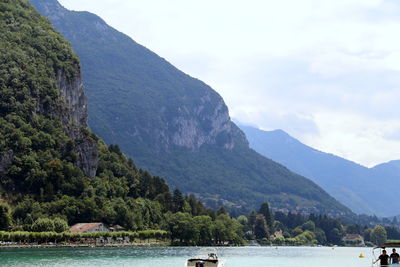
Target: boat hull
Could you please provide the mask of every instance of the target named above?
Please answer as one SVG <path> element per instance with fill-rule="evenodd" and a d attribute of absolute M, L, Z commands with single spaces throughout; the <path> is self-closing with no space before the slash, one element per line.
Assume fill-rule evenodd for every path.
<path fill-rule="evenodd" d="M 186 266 L 187 267 L 222 267 L 224 266 L 223 261 L 219 260 L 198 259 L 197 259 L 191 259 L 187 261 Z"/>

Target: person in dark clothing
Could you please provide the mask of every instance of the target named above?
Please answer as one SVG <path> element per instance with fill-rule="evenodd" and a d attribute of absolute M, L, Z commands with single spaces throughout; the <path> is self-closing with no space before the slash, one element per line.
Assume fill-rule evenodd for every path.
<path fill-rule="evenodd" d="M 380 257 L 373 262 L 375 263 L 379 261 L 380 261 L 380 265 L 383 266 L 388 266 L 389 264 L 389 256 L 386 251 L 387 250 L 382 250 L 382 254 L 379 256 Z"/>
<path fill-rule="evenodd" d="M 396 252 L 396 249 L 392 249 L 392 254 L 390 255 L 391 263 L 392 264 L 397 264 L 399 263 L 399 259 L 400 255 Z"/>

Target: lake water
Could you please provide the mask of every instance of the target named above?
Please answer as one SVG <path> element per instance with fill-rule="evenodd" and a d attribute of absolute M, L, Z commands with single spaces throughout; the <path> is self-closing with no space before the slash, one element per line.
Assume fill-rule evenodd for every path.
<path fill-rule="evenodd" d="M 371 266 L 372 254 L 370 248 L 346 248 L 336 247 L 333 249 L 329 247 L 245 247 L 224 248 L 170 247 L 150 247 L 146 248 L 128 247 L 123 248 L 69 248 L 35 249 L 0 249 L 0 266 L 94 266 L 98 267 L 105 266 L 162 267 L 183 267 L 186 259 L 199 255 L 207 255 L 208 252 L 215 252 L 226 261 L 225 267 L 280 266 L 299 267 L 352 267 Z M 358 258 L 359 253 L 365 254 L 366 258 Z"/>

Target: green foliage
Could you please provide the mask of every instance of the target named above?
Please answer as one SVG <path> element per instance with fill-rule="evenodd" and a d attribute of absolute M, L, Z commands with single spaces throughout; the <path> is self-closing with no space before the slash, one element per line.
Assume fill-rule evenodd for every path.
<path fill-rule="evenodd" d="M 58 233 L 65 232 L 69 230 L 69 228 L 68 223 L 64 220 L 59 218 L 55 218 L 53 221 L 54 227 L 54 231 Z"/>
<path fill-rule="evenodd" d="M 305 231 L 306 230 L 314 232 L 316 229 L 315 223 L 314 222 L 309 220 L 310 221 L 305 222 L 302 226 L 302 229 Z"/>
<path fill-rule="evenodd" d="M 239 245 L 243 244 L 243 237 L 242 226 L 234 219 L 225 214 L 221 214 L 214 220 L 209 216 L 204 215 L 192 217 L 189 213 L 177 212 L 179 213 L 167 213 L 167 219 L 168 229 L 171 234 L 171 239 L 174 244 L 199 245 L 219 245 L 226 244 Z"/>
<path fill-rule="evenodd" d="M 159 240 L 163 239 L 168 238 L 168 232 L 161 230 L 144 230 L 146 231 L 130 232 L 125 231 L 119 232 L 108 232 L 86 233 L 74 233 L 64 232 L 60 233 L 54 232 L 28 232 L 24 231 L 12 232 L 8 232 L 0 231 L 0 241 L 8 242 L 41 243 L 53 242 L 58 243 L 63 242 L 68 243 L 77 242 L 89 240 L 101 237 L 109 237 L 115 239 L 121 237 L 128 237 L 132 243 L 136 239 L 144 240 L 149 239 L 155 239 Z"/>
<path fill-rule="evenodd" d="M 264 216 L 260 214 L 259 213 L 256 217 L 254 228 L 254 233 L 257 239 L 268 238 L 268 227 Z"/>
<path fill-rule="evenodd" d="M 178 212 L 183 211 L 184 205 L 184 200 L 181 191 L 179 189 L 175 189 L 173 193 L 173 210 L 174 212 Z"/>
<path fill-rule="evenodd" d="M 261 204 L 259 211 L 260 214 L 264 216 L 266 223 L 268 227 L 268 228 L 272 230 L 273 226 L 273 220 L 269 206 L 270 205 L 266 202 L 265 202 Z"/>
<path fill-rule="evenodd" d="M 327 215 L 316 215 L 312 214 L 308 215 L 289 213 L 276 212 L 270 215 L 275 219 L 273 223 L 274 227 L 274 231 L 270 232 L 271 240 L 267 240 L 267 224 L 264 215 L 253 211 L 247 217 L 239 216 L 238 221 L 243 223 L 247 221 L 246 228 L 249 232 L 244 236 L 248 239 L 256 239 L 267 244 L 270 242 L 277 245 L 308 245 L 317 244 L 326 245 L 330 244 L 340 245 L 344 245 L 343 238 L 346 233 L 353 233 L 362 228 L 357 224 L 352 224 L 344 225 L 340 219 L 329 218 Z M 365 227 L 364 237 L 365 241 L 369 241 L 372 235 L 371 230 Z M 388 227 L 392 236 L 397 236 L 397 232 L 400 233 L 394 229 Z M 264 203 L 259 211 L 267 210 L 268 203 Z"/>
<path fill-rule="evenodd" d="M 316 235 L 312 232 L 307 230 L 302 233 L 296 236 L 295 239 L 297 241 L 294 241 L 298 244 L 304 245 L 305 244 L 315 244 L 318 242 L 316 238 Z"/>
<path fill-rule="evenodd" d="M 384 227 L 380 225 L 377 225 L 372 229 L 371 234 L 371 241 L 376 245 L 380 245 L 386 242 L 387 238 L 387 233 Z"/>
<path fill-rule="evenodd" d="M 248 218 L 246 216 L 242 215 L 238 217 L 237 220 L 240 224 L 244 226 L 244 227 L 248 225 Z"/>
<path fill-rule="evenodd" d="M 34 232 L 53 232 L 55 229 L 54 225 L 54 221 L 50 219 L 46 218 L 40 218 L 34 222 L 31 227 Z"/>
<path fill-rule="evenodd" d="M 12 221 L 12 219 L 10 211 L 10 206 L 5 203 L 0 202 L 0 230 L 5 230 L 11 225 Z"/>
<path fill-rule="evenodd" d="M 398 227 L 390 226 L 385 226 L 385 229 L 387 233 L 387 239 L 394 240 L 400 240 L 400 231 Z"/>
<path fill-rule="evenodd" d="M 357 224 L 351 224 L 346 227 L 346 232 L 350 234 L 361 234 L 362 231 L 360 226 Z"/>

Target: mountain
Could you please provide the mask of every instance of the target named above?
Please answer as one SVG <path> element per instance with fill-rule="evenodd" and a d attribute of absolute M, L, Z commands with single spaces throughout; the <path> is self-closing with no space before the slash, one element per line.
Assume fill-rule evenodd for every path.
<path fill-rule="evenodd" d="M 357 213 L 374 214 L 381 216 L 392 216 L 400 213 L 400 208 L 391 204 L 396 202 L 396 198 L 395 194 L 390 193 L 390 188 L 398 188 L 400 185 L 400 161 L 394 161 L 376 166 L 373 168 L 367 168 L 351 161 L 339 157 L 334 155 L 322 152 L 305 145 L 281 130 L 269 131 L 264 131 L 248 126 L 240 125 L 240 127 L 246 135 L 252 148 L 263 155 L 286 166 L 293 171 L 309 178 L 318 184 L 334 197 Z"/>
<path fill-rule="evenodd" d="M 204 83 L 182 72 L 162 58 L 106 24 L 102 19 L 91 13 L 69 11 L 54 0 L 30 0 L 41 14 L 49 18 L 53 24 L 72 44 L 74 50 L 81 58 L 83 75 L 89 98 L 89 123 L 92 129 L 108 143 L 118 144 L 126 154 L 133 158 L 139 166 L 165 178 L 171 186 L 180 188 L 187 193 L 194 193 L 203 199 L 210 206 L 229 205 L 239 208 L 254 208 L 264 201 L 269 201 L 274 208 L 286 210 L 293 210 L 332 214 L 351 214 L 350 210 L 339 203 L 313 182 L 262 156 L 250 149 L 243 133 L 230 119 L 228 109 L 223 100 L 214 90 Z"/>
<path fill-rule="evenodd" d="M 396 179 L 400 179 L 400 160 L 394 160 L 392 161 L 374 166 L 371 170 L 375 175 L 379 175 L 383 177 L 399 177 Z"/>
<path fill-rule="evenodd" d="M 144 229 L 161 229 L 163 214 L 171 210 L 171 196 L 168 187 L 161 178 L 150 176 L 148 172 L 140 170 L 115 146 L 107 147 L 102 140 L 90 131 L 87 124 L 87 100 L 82 82 L 79 59 L 73 52 L 70 45 L 60 33 L 56 32 L 50 22 L 42 16 L 25 0 L 0 1 L 0 180 L 1 230 L 7 229 L 10 219 L 6 224 L 4 218 L 12 218 L 17 226 L 27 229 L 39 218 L 64 218 L 68 223 L 101 221 L 110 224 L 119 224 L 131 230 Z"/>

